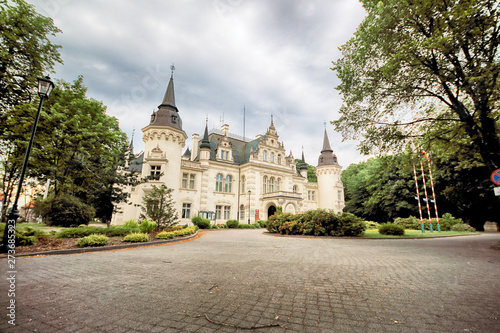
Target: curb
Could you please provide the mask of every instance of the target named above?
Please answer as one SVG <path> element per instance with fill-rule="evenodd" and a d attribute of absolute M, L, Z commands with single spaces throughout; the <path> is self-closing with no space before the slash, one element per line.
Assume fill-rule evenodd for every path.
<path fill-rule="evenodd" d="M 17 254 L 16 253 L 15 258 L 24 257 L 29 257 L 44 256 L 55 255 L 78 254 L 83 253 L 98 252 L 118 250 L 128 249 L 153 246 L 179 242 L 191 239 L 196 237 L 199 235 L 199 231 L 194 232 L 196 233 L 186 236 L 167 240 L 153 241 L 145 243 L 138 243 L 124 244 L 112 246 L 94 247 L 79 248 L 59 250 L 38 252 Z M 0 259 L 7 259 L 9 255 L 0 254 Z"/>
<path fill-rule="evenodd" d="M 480 236 L 480 233 L 473 234 L 455 235 L 442 236 L 424 237 L 412 237 L 390 238 L 361 237 L 345 236 L 324 236 L 302 235 L 284 235 L 277 233 L 264 232 L 263 234 L 273 237 L 277 237 L 300 238 L 313 238 L 336 239 L 347 239 L 354 240 L 352 239 L 361 240 L 410 240 L 433 239 L 441 239 L 448 238 L 461 237 Z"/>

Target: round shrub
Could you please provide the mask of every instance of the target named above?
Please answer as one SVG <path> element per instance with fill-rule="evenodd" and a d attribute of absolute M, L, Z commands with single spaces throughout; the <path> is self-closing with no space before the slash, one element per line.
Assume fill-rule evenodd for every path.
<path fill-rule="evenodd" d="M 451 226 L 451 231 L 460 231 L 475 232 L 476 230 L 476 229 L 468 224 L 464 223 L 458 223 Z"/>
<path fill-rule="evenodd" d="M 149 234 L 150 233 L 156 228 L 156 222 L 147 220 L 148 219 L 143 219 L 139 226 L 140 231 L 143 233 Z"/>
<path fill-rule="evenodd" d="M 149 237 L 148 234 L 144 233 L 133 233 L 126 235 L 123 240 L 123 241 L 128 242 L 145 242 L 149 241 Z"/>
<path fill-rule="evenodd" d="M 193 224 L 199 228 L 200 229 L 210 229 L 211 226 L 210 221 L 209 219 L 200 218 L 195 220 L 194 217 L 192 220 Z"/>
<path fill-rule="evenodd" d="M 163 231 L 156 234 L 156 239 L 170 239 L 174 238 L 174 232 Z"/>
<path fill-rule="evenodd" d="M 134 220 L 133 219 L 126 221 L 123 225 L 123 227 L 128 228 L 135 229 L 139 229 L 139 224 Z"/>
<path fill-rule="evenodd" d="M 36 213 L 41 216 L 48 226 L 56 226 L 65 227 L 78 226 L 83 224 L 87 225 L 94 218 L 95 212 L 94 208 L 82 202 L 79 198 L 68 195 L 60 195 L 56 197 L 50 197 L 44 200 L 38 200 L 35 206 Z"/>
<path fill-rule="evenodd" d="M 258 220 L 257 222 L 260 226 L 262 228 L 267 228 L 268 222 L 269 221 L 263 220 Z"/>
<path fill-rule="evenodd" d="M 238 228 L 239 224 L 240 223 L 236 220 L 227 220 L 226 225 L 229 228 Z"/>
<path fill-rule="evenodd" d="M 93 234 L 88 236 L 81 238 L 77 241 L 76 245 L 81 247 L 98 246 L 103 246 L 109 243 L 109 239 L 107 236 L 100 234 Z"/>
<path fill-rule="evenodd" d="M 379 229 L 379 233 L 383 235 L 391 235 L 400 236 L 404 235 L 405 231 L 404 227 L 400 225 L 392 223 L 385 223 L 387 224 L 382 224 Z"/>

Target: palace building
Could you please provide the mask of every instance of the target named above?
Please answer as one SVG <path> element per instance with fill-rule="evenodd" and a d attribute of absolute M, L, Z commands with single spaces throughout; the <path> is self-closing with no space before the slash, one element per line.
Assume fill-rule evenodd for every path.
<path fill-rule="evenodd" d="M 284 144 L 280 142 L 272 117 L 267 131 L 251 140 L 229 133 L 229 125 L 223 124 L 220 129 L 208 131 L 206 124 L 201 140 L 199 134 L 192 134 L 191 151 L 187 147 L 183 153 L 188 136 L 183 129 L 181 115 L 175 103 L 174 84 L 172 76 L 162 102 L 151 116 L 149 124 L 142 129 L 145 146 L 144 152 L 134 156 L 121 172 L 138 172 L 142 177 L 151 176 L 151 180 L 134 187 L 130 186 L 125 189 L 130 195 L 129 202 L 117 205 L 112 224 L 122 224 L 131 219 L 140 219 L 142 197 L 151 190 L 152 186 L 164 184 L 174 190 L 172 194 L 181 224 L 187 224 L 196 213 L 211 219 L 213 223 L 222 224 L 229 219 L 235 219 L 242 223 L 253 223 L 260 219 L 265 220 L 276 212 L 278 206 L 282 207 L 283 212 L 297 213 L 320 208 L 340 213 L 345 205 L 343 185 L 341 181 L 342 169 L 332 149 L 325 128 L 323 144 L 315 170 L 318 182 L 308 182 L 304 153 L 300 164 L 296 162 L 291 152 L 287 155 Z M 129 154 L 134 154 L 132 145 Z"/>

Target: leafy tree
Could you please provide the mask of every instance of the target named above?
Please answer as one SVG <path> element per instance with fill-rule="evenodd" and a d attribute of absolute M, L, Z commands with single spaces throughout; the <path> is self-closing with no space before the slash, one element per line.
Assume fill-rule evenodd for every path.
<path fill-rule="evenodd" d="M 119 128 L 117 119 L 106 115 L 106 110 L 102 103 L 86 97 L 86 89 L 82 82 L 84 78 L 80 77 L 71 84 L 62 81 L 58 82 L 49 99 L 44 103 L 30 159 L 27 175 L 44 183 L 47 179 L 51 179 L 51 189 L 56 197 L 63 194 L 77 197 L 85 203 L 96 208 L 96 217 L 110 221 L 113 210 L 113 203 L 125 200 L 128 196 L 116 185 L 125 184 L 129 181 L 124 174 L 117 173 L 118 167 L 124 164 L 125 153 L 127 146 L 126 136 Z M 6 112 L 5 118 L 8 125 L 4 133 L 5 145 L 12 152 L 3 161 L 5 172 L 2 176 L 7 180 L 15 179 L 17 175 L 15 167 L 10 170 L 12 164 L 20 164 L 27 143 L 37 105 L 33 104 L 22 104 Z M 11 193 L 13 183 L 4 181 L 3 185 L 5 193 Z"/>
<path fill-rule="evenodd" d="M 55 63 L 62 63 L 59 52 L 60 46 L 52 43 L 48 37 L 55 35 L 61 31 L 54 25 L 52 19 L 42 16 L 36 12 L 33 5 L 28 4 L 23 0 L 14 0 L 10 1 L 0 0 L 0 103 L 0 114 L 6 110 L 20 103 L 32 101 L 36 92 L 33 88 L 37 86 L 37 78 L 43 76 L 46 72 L 51 71 Z"/>
<path fill-rule="evenodd" d="M 308 171 L 307 173 L 307 177 L 309 182 L 317 182 L 317 177 L 315 171 L 315 167 L 305 162 Z M 302 164 L 302 160 L 300 159 L 295 159 L 297 166 L 299 166 Z"/>
<path fill-rule="evenodd" d="M 500 59 L 499 55 L 500 35 L 500 3 L 496 0 L 458 1 L 430 0 L 417 1 L 404 0 L 361 0 L 368 14 L 352 38 L 341 47 L 343 57 L 332 64 L 342 83 L 336 88 L 343 94 L 344 104 L 340 110 L 341 118 L 333 122 L 345 138 L 364 136 L 360 149 L 364 154 L 377 149 L 385 151 L 402 144 L 403 139 L 419 136 L 422 125 L 426 128 L 436 123 L 461 124 L 463 131 L 490 170 L 500 167 L 500 142 L 498 130 L 500 85 Z M 435 105 L 443 105 L 446 109 L 438 109 Z"/>
<path fill-rule="evenodd" d="M 152 186 L 152 190 L 142 197 L 143 204 L 141 208 L 143 212 L 140 217 L 142 219 L 148 219 L 156 222 L 156 230 L 158 231 L 167 227 L 178 223 L 178 215 L 175 209 L 175 203 L 172 198 L 171 192 L 174 190 L 164 185 L 163 183 L 160 187 Z"/>

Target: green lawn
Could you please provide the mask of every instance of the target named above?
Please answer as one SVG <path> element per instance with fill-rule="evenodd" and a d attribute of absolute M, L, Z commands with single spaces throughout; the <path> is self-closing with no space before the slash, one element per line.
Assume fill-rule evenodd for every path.
<path fill-rule="evenodd" d="M 439 232 L 437 231 L 431 232 L 427 230 L 423 233 L 419 230 L 405 230 L 405 234 L 403 236 L 399 236 L 383 235 L 379 234 L 378 230 L 374 229 L 370 229 L 365 231 L 364 235 L 361 237 L 368 238 L 404 238 L 427 237 L 427 238 L 431 237 L 454 236 L 463 235 L 480 234 L 477 232 L 468 232 L 446 231 Z"/>

